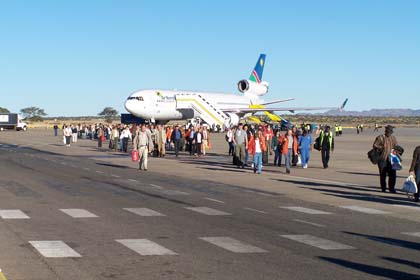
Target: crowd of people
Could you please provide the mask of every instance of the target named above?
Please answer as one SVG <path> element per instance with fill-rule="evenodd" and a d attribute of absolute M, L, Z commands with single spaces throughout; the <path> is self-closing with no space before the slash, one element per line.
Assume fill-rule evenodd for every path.
<path fill-rule="evenodd" d="M 334 148 L 334 137 L 342 134 L 341 125 L 336 125 L 332 128 L 327 125 L 320 125 L 314 130 L 313 126 L 303 124 L 299 127 L 287 128 L 284 132 L 280 128 L 269 125 L 251 125 L 239 123 L 236 127 L 226 129 L 225 139 L 228 145 L 227 150 L 237 168 L 244 168 L 250 166 L 254 173 L 261 174 L 263 165 L 268 165 L 269 155 L 273 155 L 273 165 L 278 167 L 285 166 L 286 173 L 290 174 L 292 166 L 299 166 L 304 169 L 308 168 L 313 149 L 320 151 L 324 169 L 329 168 L 330 155 Z M 139 155 L 139 169 L 148 170 L 148 156 L 165 157 L 167 150 L 173 150 L 176 157 L 183 151 L 191 156 L 202 157 L 211 147 L 210 134 L 206 125 L 196 125 L 188 124 L 184 126 L 176 125 L 172 126 L 154 125 L 126 125 L 122 124 L 114 125 L 105 124 L 85 125 L 63 125 L 63 141 L 65 145 L 69 146 L 80 138 L 96 140 L 98 147 L 102 147 L 104 141 L 109 140 L 109 150 L 128 153 L 130 142 Z M 396 175 L 397 171 L 401 169 L 401 157 L 403 150 L 393 133 L 394 127 L 387 125 L 385 129 L 385 133 L 377 137 L 373 144 L 373 148 L 378 151 L 378 164 L 381 191 L 386 192 L 387 186 L 390 193 L 395 193 Z M 417 178 L 417 184 L 420 184 L 420 146 L 415 149 L 409 173 Z M 58 125 L 54 125 L 54 135 L 58 137 Z M 359 133 L 363 131 L 363 126 L 358 124 L 357 129 Z M 413 195 L 415 200 L 419 202 L 419 192 Z"/>
<path fill-rule="evenodd" d="M 274 160 L 273 164 L 280 167 L 283 163 L 286 168 L 286 173 L 290 174 L 291 170 L 291 166 L 300 166 L 305 169 L 308 168 L 310 157 L 314 142 L 312 136 L 312 130 L 308 125 L 303 125 L 299 128 L 295 127 L 288 129 L 284 132 L 279 128 L 274 128 L 270 125 L 262 125 L 256 126 L 239 123 L 237 127 L 233 128 L 228 128 L 224 139 L 228 142 L 228 154 L 233 156 L 233 163 L 239 168 L 244 168 L 248 166 L 249 156 L 254 156 L 251 165 L 255 173 L 261 174 L 262 169 L 262 165 L 268 163 L 268 156 L 274 154 Z M 328 168 L 330 153 L 334 148 L 334 137 L 329 126 L 321 126 L 316 131 L 318 145 L 318 149 L 321 153 L 324 168 Z"/>

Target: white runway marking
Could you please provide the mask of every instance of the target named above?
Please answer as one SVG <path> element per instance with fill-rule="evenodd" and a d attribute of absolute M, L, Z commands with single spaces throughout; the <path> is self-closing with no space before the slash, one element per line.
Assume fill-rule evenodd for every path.
<path fill-rule="evenodd" d="M 225 202 L 211 198 L 205 197 L 204 199 L 214 202 L 222 204 L 225 204 Z"/>
<path fill-rule="evenodd" d="M 112 174 L 111 176 L 115 178 L 120 178 L 120 176 Z"/>
<path fill-rule="evenodd" d="M 264 214 L 269 214 L 267 212 L 252 208 L 245 207 L 244 209 L 243 207 L 243 209 L 259 213 Z"/>
<path fill-rule="evenodd" d="M 229 237 L 200 237 L 199 239 L 205 241 L 222 248 L 229 251 L 236 253 L 266 253 L 267 251 L 261 248 L 250 245 Z"/>
<path fill-rule="evenodd" d="M 218 210 L 206 207 L 186 207 L 186 209 L 202 214 L 213 216 L 230 215 L 232 214 L 225 212 Z"/>
<path fill-rule="evenodd" d="M 30 219 L 30 217 L 25 214 L 25 213 L 20 210 L 0 210 L 0 217 L 3 219 Z"/>
<path fill-rule="evenodd" d="M 134 179 L 129 179 L 127 180 L 133 182 L 138 183 L 138 181 Z"/>
<path fill-rule="evenodd" d="M 358 206 L 339 206 L 342 208 L 351 210 L 368 214 L 385 214 L 390 213 L 384 211 L 371 208 L 364 207 Z"/>
<path fill-rule="evenodd" d="M 63 162 L 59 163 L 62 165 L 65 165 L 66 167 L 67 163 Z"/>
<path fill-rule="evenodd" d="M 30 244 L 43 256 L 47 258 L 55 258 L 76 257 L 80 257 L 82 256 L 62 241 L 29 241 Z"/>
<path fill-rule="evenodd" d="M 99 174 L 104 174 L 104 172 L 100 171 L 94 171 Z"/>
<path fill-rule="evenodd" d="M 310 225 L 318 227 L 326 227 L 323 225 L 319 224 L 303 220 L 297 219 L 292 219 L 295 221 L 301 223 Z"/>
<path fill-rule="evenodd" d="M 420 207 L 419 206 L 411 205 L 405 205 L 393 204 L 392 206 L 396 207 L 403 208 L 407 209 L 420 211 Z"/>
<path fill-rule="evenodd" d="M 158 255 L 176 255 L 178 254 L 158 244 L 147 239 L 118 239 L 120 240 L 115 240 L 119 243 L 136 252 L 141 255 L 145 256 Z"/>
<path fill-rule="evenodd" d="M 122 208 L 125 210 L 138 215 L 147 217 L 152 216 L 165 216 L 165 215 L 156 211 L 146 208 Z"/>
<path fill-rule="evenodd" d="M 332 214 L 332 213 L 319 210 L 309 208 L 301 207 L 279 207 L 282 208 L 290 210 L 307 214 L 316 215 L 327 215 Z"/>
<path fill-rule="evenodd" d="M 153 188 L 159 189 L 162 190 L 160 189 L 164 189 L 164 188 L 158 185 L 154 184 L 150 184 L 150 186 L 155 187 Z"/>
<path fill-rule="evenodd" d="M 402 232 L 402 234 L 416 237 L 420 237 L 420 232 Z"/>
<path fill-rule="evenodd" d="M 321 238 L 315 236 L 309 235 L 303 234 L 305 235 L 280 235 L 283 237 L 289 239 L 308 245 L 325 250 L 338 250 L 355 249 L 354 247 L 333 241 Z"/>
<path fill-rule="evenodd" d="M 98 216 L 84 209 L 59 209 L 59 210 L 68 215 L 74 218 L 94 218 L 98 217 Z"/>
<path fill-rule="evenodd" d="M 69 165 L 73 168 L 77 168 L 77 166 L 73 164 Z"/>
<path fill-rule="evenodd" d="M 90 171 L 90 168 L 83 168 L 84 170 L 89 171 Z"/>
<path fill-rule="evenodd" d="M 190 194 L 185 192 L 174 190 L 165 190 L 167 189 L 159 191 L 164 194 L 172 196 L 179 195 L 190 195 Z"/>

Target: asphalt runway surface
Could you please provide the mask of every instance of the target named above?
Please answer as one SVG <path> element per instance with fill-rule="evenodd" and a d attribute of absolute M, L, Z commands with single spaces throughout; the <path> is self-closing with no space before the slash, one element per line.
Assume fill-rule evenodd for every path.
<path fill-rule="evenodd" d="M 64 147 L 60 140 L 51 136 L 51 131 L 36 130 L 25 133 L 7 132 L 0 134 L 0 265 L 6 279 L 275 279 L 420 279 L 420 207 L 402 194 L 379 193 L 377 169 L 368 162 L 365 155 L 374 137 L 372 131 L 360 136 L 351 131 L 337 139 L 337 147 L 329 170 L 320 169 L 319 155 L 314 153 L 308 170 L 294 168 L 291 175 L 285 175 L 283 169 L 269 165 L 263 167 L 263 174 L 257 176 L 249 169 L 239 170 L 231 166 L 231 158 L 226 156 L 224 135 L 212 135 L 214 148 L 207 157 L 199 158 L 184 155 L 176 159 L 170 152 L 165 159 L 151 159 L 149 171 L 138 171 L 128 155 L 108 152 L 106 148 L 98 149 L 93 141 L 81 140 L 70 147 Z M 406 149 L 403 161 L 407 170 L 413 149 L 419 142 L 419 129 L 405 129 L 395 135 Z M 406 170 L 399 173 L 399 185 L 407 175 Z"/>

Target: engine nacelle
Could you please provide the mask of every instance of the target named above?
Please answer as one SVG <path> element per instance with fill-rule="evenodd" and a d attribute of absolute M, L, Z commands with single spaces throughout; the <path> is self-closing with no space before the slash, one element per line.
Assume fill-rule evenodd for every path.
<path fill-rule="evenodd" d="M 266 94 L 268 91 L 269 85 L 267 82 L 263 81 L 261 83 L 257 83 L 249 80 L 242 80 L 238 82 L 237 86 L 239 91 L 245 94 L 245 93 L 249 93 L 254 94 L 259 96 L 262 95 Z"/>
<path fill-rule="evenodd" d="M 226 127 L 236 126 L 239 122 L 239 116 L 234 113 L 227 113 L 227 114 L 229 117 L 229 121 L 228 125 L 225 124 Z"/>

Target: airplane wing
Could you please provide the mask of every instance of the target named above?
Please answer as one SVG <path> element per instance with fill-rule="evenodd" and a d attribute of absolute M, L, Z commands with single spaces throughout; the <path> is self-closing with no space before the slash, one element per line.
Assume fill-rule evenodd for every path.
<path fill-rule="evenodd" d="M 297 111 L 309 111 L 330 110 L 337 110 L 342 111 L 347 103 L 348 102 L 348 98 L 347 98 L 340 107 L 290 107 L 272 108 L 268 108 L 266 107 L 262 104 L 258 105 L 254 105 L 250 107 L 246 108 L 224 109 L 223 110 L 224 112 L 239 113 L 246 113 L 267 112 L 265 111 L 272 112 L 279 112 L 279 111 L 295 113 Z"/>

